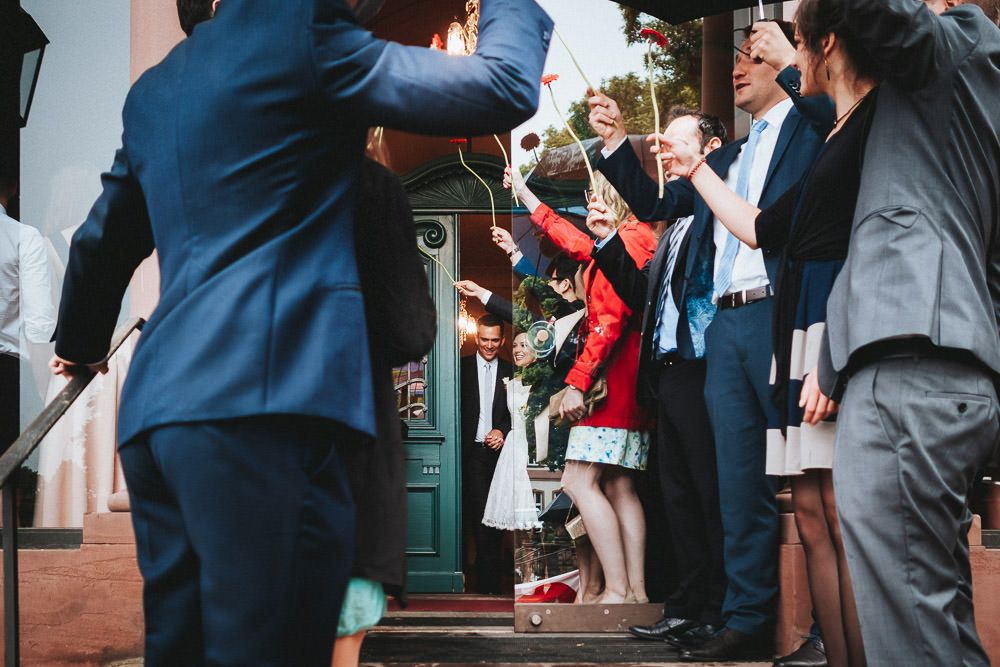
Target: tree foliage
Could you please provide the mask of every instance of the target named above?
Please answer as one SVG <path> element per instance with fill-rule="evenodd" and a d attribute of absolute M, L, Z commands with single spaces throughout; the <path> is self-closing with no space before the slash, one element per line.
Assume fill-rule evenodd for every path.
<path fill-rule="evenodd" d="M 666 36 L 670 43 L 666 49 L 653 48 L 653 61 L 657 101 L 660 108 L 661 126 L 665 121 L 670 108 L 677 105 L 694 108 L 700 108 L 702 33 L 702 21 L 698 20 L 674 26 L 658 19 L 654 19 L 631 8 L 621 7 L 627 44 L 645 43 L 645 39 L 639 34 L 643 29 L 652 28 Z M 623 114 L 626 129 L 629 133 L 644 134 L 652 131 L 654 122 L 647 71 L 643 69 L 602 80 L 600 84 L 602 92 L 618 102 Z M 567 108 L 561 109 L 570 125 L 582 140 L 595 136 L 588 122 L 589 110 L 584 97 L 570 103 Z M 565 127 L 552 125 L 542 132 L 543 147 L 550 149 L 570 144 L 573 140 Z"/>

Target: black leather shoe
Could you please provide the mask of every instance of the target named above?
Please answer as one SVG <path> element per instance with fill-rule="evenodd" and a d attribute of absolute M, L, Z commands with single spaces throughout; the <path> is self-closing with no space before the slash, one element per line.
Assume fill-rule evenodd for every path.
<path fill-rule="evenodd" d="M 711 624 L 700 624 L 681 634 L 667 636 L 665 639 L 670 645 L 682 650 L 699 648 L 718 634 L 722 628 Z"/>
<path fill-rule="evenodd" d="M 806 642 L 799 647 L 796 651 L 786 656 L 776 659 L 773 664 L 773 667 L 827 667 L 828 663 L 825 652 L 825 647 L 822 639 L 815 637 L 809 637 Z"/>
<path fill-rule="evenodd" d="M 628 632 L 640 639 L 662 641 L 672 636 L 676 636 L 685 632 L 698 625 L 697 621 L 687 619 L 666 617 L 662 619 L 655 624 L 650 626 L 632 626 L 628 628 Z"/>
<path fill-rule="evenodd" d="M 725 629 L 700 647 L 682 651 L 681 658 L 686 661 L 722 662 L 737 661 L 753 662 L 758 661 L 773 660 L 773 637 L 768 633 L 763 633 L 752 635 L 730 629 Z"/>

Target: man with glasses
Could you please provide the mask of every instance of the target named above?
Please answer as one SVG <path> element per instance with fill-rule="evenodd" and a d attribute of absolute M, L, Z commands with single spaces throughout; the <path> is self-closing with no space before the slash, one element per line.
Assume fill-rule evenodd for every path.
<path fill-rule="evenodd" d="M 722 625 L 678 624 L 683 633 L 665 631 L 664 638 L 683 648 L 685 659 L 711 661 L 768 659 L 772 657 L 775 606 L 778 592 L 777 564 L 779 533 L 776 479 L 765 476 L 765 435 L 772 403 L 769 381 L 772 353 L 771 322 L 773 286 L 780 256 L 743 245 L 725 229 L 685 178 L 667 184 L 661 198 L 656 183 L 647 176 L 626 140 L 621 112 L 614 101 L 600 94 L 589 99 L 591 124 L 606 146 L 598 166 L 641 220 L 674 219 L 694 215 L 684 255 L 685 268 L 678 301 L 686 306 L 678 315 L 677 339 L 658 351 L 664 359 L 706 359 L 705 396 L 715 440 L 723 534 L 724 562 L 728 585 L 722 610 Z M 751 49 L 748 26 L 732 72 L 735 104 L 754 118 L 750 136 L 713 152 L 705 161 L 736 191 L 758 207 L 767 207 L 799 181 L 821 148 L 824 139 L 792 103 L 782 85 L 796 88 L 799 74 L 790 66 L 779 74 Z M 785 22 L 756 23 L 754 30 L 782 31 L 788 43 L 793 43 L 793 26 Z"/>

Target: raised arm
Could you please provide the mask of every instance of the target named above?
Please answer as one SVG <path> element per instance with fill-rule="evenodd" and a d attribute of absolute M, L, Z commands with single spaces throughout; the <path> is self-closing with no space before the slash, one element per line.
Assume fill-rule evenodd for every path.
<path fill-rule="evenodd" d="M 668 152 L 666 156 L 671 172 L 694 186 L 711 210 L 733 235 L 752 248 L 758 248 L 755 224 L 756 219 L 761 210 L 740 197 L 728 187 L 720 175 L 707 165 L 698 148 L 684 140 L 675 140 L 661 134 L 660 140 Z"/>
<path fill-rule="evenodd" d="M 471 136 L 507 131 L 530 118 L 537 108 L 542 70 L 554 23 L 533 0 L 483 0 L 476 54 L 468 57 L 452 56 L 425 47 L 407 46 L 380 40 L 358 25 L 342 0 L 322 0 L 317 5 L 310 27 L 311 55 L 323 96 L 333 105 L 364 119 L 365 125 L 378 125 L 427 134 Z"/>
<path fill-rule="evenodd" d="M 74 233 L 64 280 L 57 327 L 55 351 L 59 358 L 82 364 L 97 362 L 105 356 L 116 323 L 124 293 L 136 268 L 154 249 L 153 237 L 143 193 L 129 166 L 124 146 L 116 154 L 111 170 L 102 176 L 103 191 L 82 226 Z"/>
<path fill-rule="evenodd" d="M 616 101 L 598 92 L 588 99 L 590 125 L 602 140 L 605 147 L 597 164 L 598 168 L 627 203 L 635 216 L 642 221 L 670 220 L 692 215 L 694 203 L 694 190 L 684 182 L 676 181 L 666 184 L 663 198 L 659 197 L 658 184 L 646 174 L 627 140 L 622 114 Z"/>
<path fill-rule="evenodd" d="M 902 87 L 912 89 L 924 87 L 941 68 L 949 68 L 964 59 L 978 41 L 978 35 L 981 25 L 962 9 L 941 17 L 937 16 L 921 0 L 845 0 L 845 21 L 878 63 L 882 63 L 885 78 Z"/>

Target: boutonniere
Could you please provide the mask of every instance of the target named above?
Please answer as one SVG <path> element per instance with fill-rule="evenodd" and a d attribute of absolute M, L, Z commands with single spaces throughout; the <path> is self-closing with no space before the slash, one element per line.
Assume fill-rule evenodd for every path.
<path fill-rule="evenodd" d="M 508 385 L 511 379 L 510 377 L 505 377 L 501 379 L 503 383 L 506 387 Z"/>

